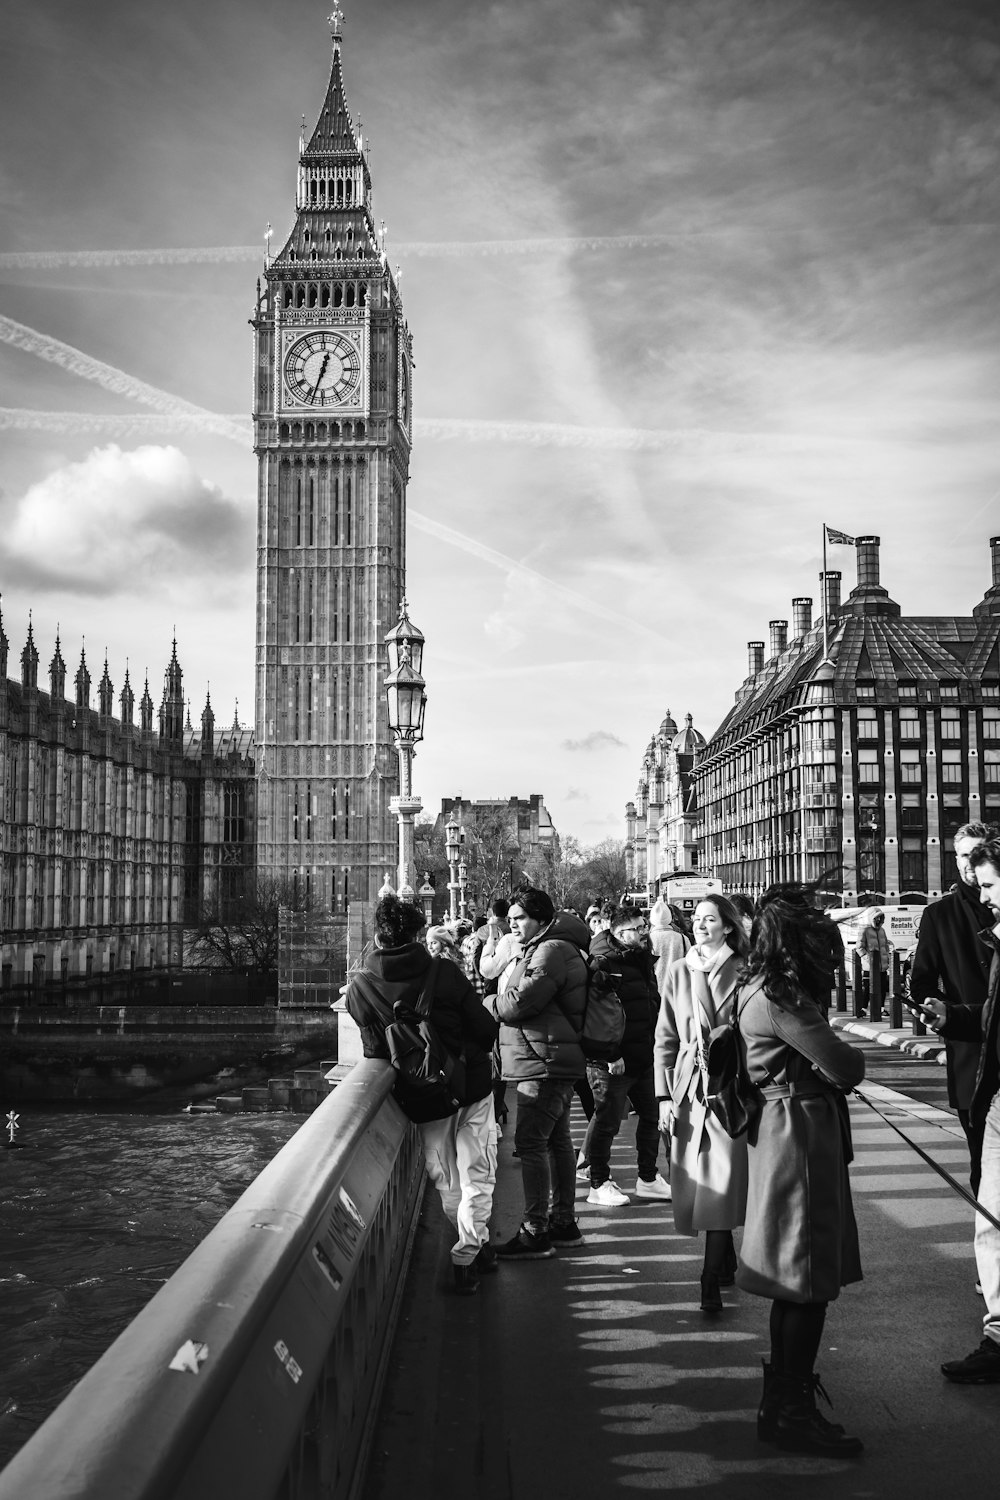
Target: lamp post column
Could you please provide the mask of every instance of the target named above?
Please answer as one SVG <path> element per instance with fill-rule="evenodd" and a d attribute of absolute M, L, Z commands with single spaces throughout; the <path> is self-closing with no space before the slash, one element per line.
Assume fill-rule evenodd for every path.
<path fill-rule="evenodd" d="M 460 856 L 460 826 L 452 817 L 447 824 L 445 829 L 446 843 L 446 855 L 449 867 L 449 880 L 448 884 L 450 921 L 456 922 L 458 914 L 458 900 L 459 884 L 457 876 L 457 868 Z"/>
<path fill-rule="evenodd" d="M 414 817 L 422 810 L 422 801 L 412 790 L 412 763 L 416 743 L 422 739 L 426 701 L 425 683 L 421 670 L 424 636 L 408 619 L 406 601 L 402 600 L 398 623 L 385 638 L 389 648 L 390 671 L 385 680 L 389 726 L 393 734 L 399 762 L 399 795 L 390 798 L 390 808 L 398 818 L 398 895 L 405 900 L 416 901 L 416 873 L 414 857 Z"/>

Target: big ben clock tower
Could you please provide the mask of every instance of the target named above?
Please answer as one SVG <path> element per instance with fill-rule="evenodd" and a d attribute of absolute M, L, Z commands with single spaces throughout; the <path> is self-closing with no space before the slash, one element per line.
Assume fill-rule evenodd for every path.
<path fill-rule="evenodd" d="M 333 53 L 328 90 L 312 136 L 301 137 L 294 227 L 282 249 L 267 265 L 255 312 L 255 450 L 258 457 L 256 724 L 258 786 L 258 869 L 262 875 L 288 882 L 313 908 L 344 912 L 349 901 L 371 901 L 397 858 L 389 798 L 398 788 L 382 682 L 389 668 L 384 638 L 394 623 L 404 590 L 406 493 L 411 435 L 411 344 L 399 292 L 372 217 L 370 174 L 360 127 L 356 129 L 346 105 L 342 77 L 342 14 L 336 9 L 330 18 Z"/>

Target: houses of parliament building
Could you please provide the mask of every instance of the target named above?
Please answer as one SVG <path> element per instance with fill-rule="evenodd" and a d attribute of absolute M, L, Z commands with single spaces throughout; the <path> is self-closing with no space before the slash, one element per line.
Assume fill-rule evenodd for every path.
<path fill-rule="evenodd" d="M 184 930 L 241 895 L 251 870 L 292 890 L 297 904 L 342 915 L 351 901 L 369 902 L 396 861 L 396 825 L 389 801 L 399 787 L 385 700 L 386 641 L 404 593 L 406 490 L 411 439 L 412 346 L 399 291 L 373 216 L 368 153 L 347 107 L 342 76 L 342 15 L 333 11 L 330 80 L 314 131 L 300 139 L 294 221 L 280 252 L 268 260 L 253 308 L 254 448 L 258 462 L 256 728 L 218 728 L 208 699 L 196 729 L 185 714 L 182 673 L 175 641 L 157 708 L 146 685 L 137 706 L 128 673 L 116 694 L 106 661 L 93 704 L 91 674 L 83 654 L 70 687 L 59 641 L 40 683 L 39 652 L 29 622 L 17 677 L 8 678 L 9 642 L 0 627 L 0 905 L 3 987 L 182 964 Z"/>

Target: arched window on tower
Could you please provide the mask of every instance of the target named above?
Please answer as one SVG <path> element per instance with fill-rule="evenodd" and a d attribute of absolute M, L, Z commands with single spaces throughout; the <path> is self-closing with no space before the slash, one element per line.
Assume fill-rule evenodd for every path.
<path fill-rule="evenodd" d="M 283 307 L 287 309 L 292 306 L 293 298 L 293 289 L 291 284 L 285 283 L 283 286 Z"/>
<path fill-rule="evenodd" d="M 315 478 L 311 475 L 309 481 L 308 514 L 308 543 L 310 546 L 314 545 L 315 527 Z"/>
<path fill-rule="evenodd" d="M 343 287 L 340 283 L 336 283 L 333 289 L 333 304 L 335 308 L 341 307 L 343 303 Z"/>
<path fill-rule="evenodd" d="M 311 283 L 308 292 L 308 299 L 307 304 L 311 309 L 317 305 L 318 295 L 318 288 L 315 283 Z M 317 252 L 315 250 L 312 253 L 315 260 Z"/>
<path fill-rule="evenodd" d="M 305 285 L 301 283 L 296 286 L 295 308 L 303 308 L 305 301 Z"/>
<path fill-rule="evenodd" d="M 348 284 L 346 288 L 346 307 L 352 307 L 355 305 L 355 288 L 353 284 Z"/>
<path fill-rule="evenodd" d="M 332 478 L 332 504 L 333 508 L 332 523 L 332 544 L 336 546 L 340 545 L 340 484 L 339 477 L 335 473 Z M 334 424 L 335 438 L 339 438 L 338 424 Z"/>
<path fill-rule="evenodd" d="M 351 477 L 347 474 L 344 481 L 344 513 L 345 545 L 352 546 L 352 484 Z"/>

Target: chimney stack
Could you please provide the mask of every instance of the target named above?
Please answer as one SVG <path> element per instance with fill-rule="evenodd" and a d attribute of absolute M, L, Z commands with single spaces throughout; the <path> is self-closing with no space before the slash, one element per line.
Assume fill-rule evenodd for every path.
<path fill-rule="evenodd" d="M 857 558 L 857 585 L 859 589 L 873 588 L 879 586 L 879 556 L 880 538 L 876 536 L 860 536 L 856 538 Z"/>
<path fill-rule="evenodd" d="M 801 638 L 810 631 L 812 622 L 812 607 L 813 601 L 811 597 L 798 597 L 793 599 L 793 630 L 794 638 Z"/>
<path fill-rule="evenodd" d="M 1000 536 L 995 536 L 990 539 L 992 574 L 992 586 L 987 590 L 982 602 L 974 607 L 972 616 L 976 619 L 1000 614 Z"/>
<path fill-rule="evenodd" d="M 764 660 L 764 641 L 748 641 L 748 656 L 749 676 L 754 677 L 759 675 L 763 668 Z"/>
<path fill-rule="evenodd" d="M 819 575 L 821 583 L 823 598 L 823 611 L 829 625 L 836 617 L 840 609 L 841 571 L 828 571 Z"/>
<path fill-rule="evenodd" d="M 770 656 L 773 658 L 779 655 L 787 648 L 788 634 L 788 620 L 771 620 L 769 624 L 770 642 Z"/>
<path fill-rule="evenodd" d="M 995 536 L 990 539 L 992 570 L 992 586 L 995 588 L 1000 588 L 1000 536 Z"/>

